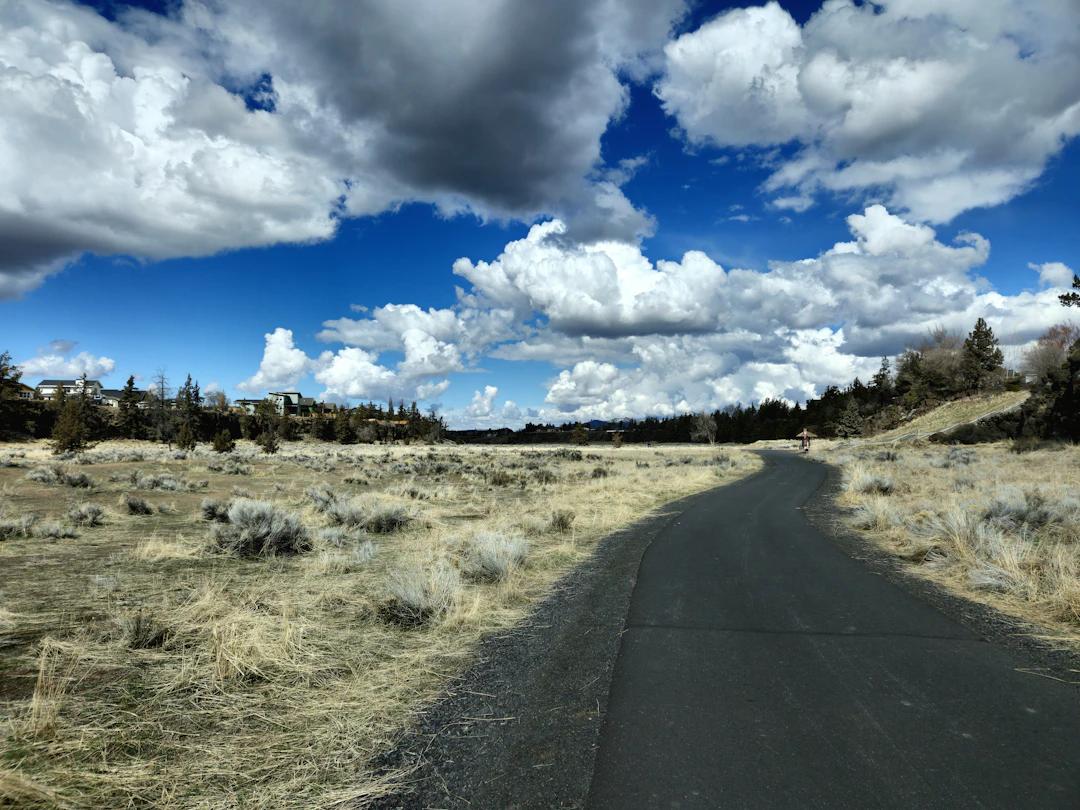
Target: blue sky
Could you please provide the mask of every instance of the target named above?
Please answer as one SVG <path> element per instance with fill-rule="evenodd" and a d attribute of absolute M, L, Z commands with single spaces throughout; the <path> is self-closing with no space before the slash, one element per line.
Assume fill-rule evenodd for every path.
<path fill-rule="evenodd" d="M 461 89 L 440 88 L 437 69 L 402 78 L 417 55 L 373 54 L 399 67 L 400 88 L 366 78 L 353 88 L 326 54 L 288 65 L 280 53 L 301 53 L 345 29 L 349 47 L 378 50 L 357 21 L 305 20 L 310 38 L 294 43 L 289 3 L 266 17 L 266 38 L 280 37 L 282 48 L 247 54 L 227 8 L 208 24 L 177 3 L 136 14 L 123 3 L 14 5 L 0 21 L 0 60 L 41 80 L 73 83 L 63 66 L 20 63 L 19 51 L 37 45 L 28 14 L 71 20 L 70 39 L 111 61 L 113 91 L 145 75 L 139 68 L 185 72 L 183 128 L 149 130 L 110 103 L 81 119 L 51 95 L 48 137 L 0 144 L 0 159 L 29 162 L 0 203 L 0 229 L 18 229 L 12 255 L 0 265 L 0 343 L 39 378 L 85 367 L 118 388 L 130 372 L 145 380 L 161 367 L 178 383 L 186 372 L 237 397 L 284 385 L 336 400 L 402 396 L 441 406 L 457 425 L 678 412 L 775 395 L 797 400 L 868 369 L 937 322 L 956 329 L 985 312 L 1015 354 L 1056 318 L 1052 291 L 1080 264 L 1075 190 L 1080 180 L 1080 85 L 1060 72 L 1076 62 L 1077 12 L 1067 3 L 1048 3 L 1042 20 L 1018 17 L 1019 4 L 1000 0 L 935 19 L 899 0 L 873 10 L 851 4 L 846 25 L 815 16 L 819 3 L 781 3 L 746 11 L 738 4 L 672 2 L 647 9 L 601 2 L 575 28 L 615 42 L 582 57 L 574 85 L 558 85 L 571 67 L 542 58 L 515 78 L 497 53 L 460 69 L 494 97 L 510 82 L 508 108 L 465 94 L 456 107 L 477 105 L 475 118 L 441 111 Z M 262 171 L 287 192 L 271 200 L 253 180 L 250 212 L 243 196 L 192 179 L 204 164 L 196 151 L 174 202 L 175 165 L 163 171 L 153 149 L 175 149 L 194 131 L 199 140 L 238 149 L 237 184 Z M 170 202 L 147 207 L 140 185 L 91 161 L 93 127 L 102 127 L 108 156 L 119 138 L 137 138 L 138 177 L 160 176 Z M 911 33 L 923 24 L 984 45 L 986 82 L 933 49 L 913 50 Z M 254 97 L 255 76 L 280 95 L 262 115 L 203 102 L 191 88 Z M 413 321 L 384 324 L 374 310 L 389 303 L 437 309 L 456 324 L 442 331 Z M 512 291 L 479 262 L 494 262 L 538 222 L 566 221 L 566 234 L 536 238 L 496 269 L 511 278 Z M 1044 98 L 1031 98 L 989 79 L 1025 70 L 1054 79 Z M 26 105 L 7 112 L 3 127 L 32 132 L 41 114 L 23 83 Z M 679 262 L 687 251 L 701 251 L 713 264 L 661 273 L 656 261 Z M 793 184 L 775 186 L 777 176 L 809 156 L 818 168 Z M 384 9 L 379 23 L 411 42 L 410 18 Z M 317 339 L 326 320 L 359 321 L 359 332 Z M 352 128 L 357 137 L 310 136 L 311 120 L 327 130 Z M 988 135 L 986 121 L 1015 106 L 999 136 Z M 290 330 L 275 360 L 263 336 Z M 583 81 L 596 83 L 579 108 L 572 99 Z M 881 54 L 867 54 L 858 40 L 878 36 Z M 94 96 L 86 77 L 63 89 Z M 461 256 L 478 268 L 469 275 L 451 270 Z M 990 243 L 953 242 L 971 231 Z M 426 107 L 414 116 L 406 108 L 417 96 Z M 475 323 L 499 326 L 480 339 Z M 42 178 L 61 163 L 67 175 Z M 527 140 L 547 127 L 544 143 Z"/>

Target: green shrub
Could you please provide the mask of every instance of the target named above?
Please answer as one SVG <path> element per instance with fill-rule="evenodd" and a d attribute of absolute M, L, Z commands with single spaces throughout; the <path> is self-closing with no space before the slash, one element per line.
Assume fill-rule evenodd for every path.
<path fill-rule="evenodd" d="M 229 453 L 235 450 L 236 443 L 229 431 L 225 430 L 220 430 L 214 436 L 212 442 L 212 447 L 215 452 L 220 453 Z"/>

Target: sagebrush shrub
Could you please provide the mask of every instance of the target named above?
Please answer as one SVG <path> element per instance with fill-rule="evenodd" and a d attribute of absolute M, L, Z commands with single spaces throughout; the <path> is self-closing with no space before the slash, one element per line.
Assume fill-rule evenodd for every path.
<path fill-rule="evenodd" d="M 394 505 L 385 505 L 357 500 L 339 500 L 335 499 L 327 503 L 325 514 L 332 524 L 362 530 L 376 534 L 387 534 L 403 529 L 416 519 L 405 507 Z"/>
<path fill-rule="evenodd" d="M 465 570 L 473 579 L 492 582 L 505 579 L 513 569 L 523 564 L 527 556 L 529 545 L 527 539 L 521 535 L 492 531 L 477 532 L 465 542 Z"/>
<path fill-rule="evenodd" d="M 381 534 L 391 533 L 407 527 L 415 518 L 402 506 L 376 506 L 371 510 L 363 524 L 363 528 L 370 533 Z"/>
<path fill-rule="evenodd" d="M 38 467 L 29 471 L 25 477 L 29 480 L 41 483 L 56 485 L 65 485 L 74 488 L 91 488 L 94 480 L 84 473 L 80 472 L 73 473 L 58 464 L 48 467 Z"/>
<path fill-rule="evenodd" d="M 153 509 L 149 503 L 143 498 L 128 493 L 124 493 L 121 497 L 121 504 L 127 510 L 128 514 L 137 515 L 148 515 L 153 514 Z"/>
<path fill-rule="evenodd" d="M 246 499 L 236 499 L 230 503 L 227 513 L 228 522 L 215 523 L 211 529 L 213 538 L 219 550 L 240 556 L 277 555 L 288 555 L 306 552 L 311 549 L 311 537 L 297 515 L 280 509 L 268 502 Z"/>
<path fill-rule="evenodd" d="M 28 514 L 16 519 L 9 519 L 7 518 L 0 520 L 0 541 L 17 537 L 28 538 L 32 536 L 34 526 L 37 521 L 37 516 L 33 514 Z"/>
<path fill-rule="evenodd" d="M 221 460 L 212 460 L 208 462 L 207 467 L 210 471 L 222 473 L 230 475 L 248 475 L 252 472 L 250 466 L 244 465 L 237 459 L 233 457 L 227 457 Z"/>
<path fill-rule="evenodd" d="M 337 493 L 325 484 L 319 484 L 306 488 L 305 493 L 312 502 L 314 508 L 321 513 L 327 513 L 340 499 Z"/>
<path fill-rule="evenodd" d="M 39 523 L 33 530 L 33 536 L 44 539 L 67 539 L 79 537 L 78 532 L 57 522 Z"/>
<path fill-rule="evenodd" d="M 317 537 L 322 544 L 336 548 L 343 548 L 352 540 L 352 536 L 342 528 L 338 527 L 328 527 L 318 530 Z"/>
<path fill-rule="evenodd" d="M 535 471 L 534 476 L 537 483 L 544 484 L 552 484 L 556 483 L 558 479 L 556 474 L 550 470 L 542 467 Z"/>
<path fill-rule="evenodd" d="M 71 508 L 67 514 L 68 519 L 76 526 L 94 527 L 102 524 L 104 515 L 104 508 L 95 504 L 85 503 Z"/>
<path fill-rule="evenodd" d="M 204 498 L 200 505 L 200 511 L 203 520 L 220 523 L 224 523 L 229 521 L 228 513 L 230 502 L 223 502 L 208 498 Z"/>

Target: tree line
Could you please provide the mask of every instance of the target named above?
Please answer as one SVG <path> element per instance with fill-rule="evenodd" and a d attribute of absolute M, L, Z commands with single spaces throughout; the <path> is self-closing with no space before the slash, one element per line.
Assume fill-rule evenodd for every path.
<path fill-rule="evenodd" d="M 408 408 L 402 399 L 383 406 L 370 402 L 351 408 L 338 407 L 330 414 L 319 411 L 309 417 L 278 413 L 271 400 L 260 401 L 253 414 L 237 412 L 220 392 L 205 396 L 190 374 L 174 392 L 164 372 L 157 372 L 148 391 L 138 391 L 133 375 L 125 382 L 116 409 L 95 404 L 84 385 L 78 394 L 68 395 L 60 385 L 53 400 L 20 400 L 16 394 L 22 374 L 7 351 L 0 354 L 0 438 L 49 438 L 56 453 L 79 451 L 102 439 L 119 438 L 154 441 L 184 450 L 194 449 L 199 443 L 210 443 L 217 452 L 230 452 L 239 438 L 252 440 L 268 453 L 276 453 L 281 443 L 306 437 L 344 444 L 407 440 L 436 441 L 442 437 L 446 423 L 433 409 L 423 414 L 414 401 Z"/>

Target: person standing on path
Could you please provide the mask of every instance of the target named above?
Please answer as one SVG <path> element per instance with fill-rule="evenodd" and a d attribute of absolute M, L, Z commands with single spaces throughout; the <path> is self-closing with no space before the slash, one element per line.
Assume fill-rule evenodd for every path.
<path fill-rule="evenodd" d="M 797 437 L 801 440 L 801 452 L 808 453 L 810 449 L 810 441 L 811 435 L 805 427 L 803 430 Z"/>

